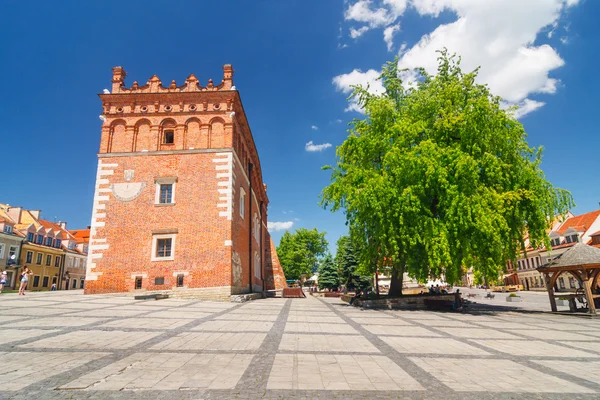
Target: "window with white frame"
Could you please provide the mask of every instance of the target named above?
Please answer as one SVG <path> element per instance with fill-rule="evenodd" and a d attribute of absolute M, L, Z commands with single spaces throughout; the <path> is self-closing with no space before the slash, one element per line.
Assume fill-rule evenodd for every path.
<path fill-rule="evenodd" d="M 60 267 L 61 265 L 61 257 L 59 256 L 55 256 L 55 267 Z"/>
<path fill-rule="evenodd" d="M 177 178 L 175 177 L 160 177 L 155 179 L 155 204 L 159 205 L 175 204 L 175 193 Z"/>
<path fill-rule="evenodd" d="M 0 260 L 4 258 L 4 256 L 5 244 L 1 243 L 0 244 Z"/>
<path fill-rule="evenodd" d="M 16 263 L 16 255 L 18 247 L 16 246 L 10 246 L 9 249 L 8 255 L 8 259 L 12 259 L 10 258 L 14 255 L 15 256 L 15 260 L 14 260 Z"/>
<path fill-rule="evenodd" d="M 5 225 L 4 228 L 4 232 L 10 234 L 13 232 L 13 227 L 9 225 Z"/>
<path fill-rule="evenodd" d="M 30 232 L 28 232 L 27 235 L 27 241 L 32 242 L 34 241 L 34 233 Z"/>
<path fill-rule="evenodd" d="M 60 248 L 61 246 L 62 241 L 59 239 L 55 239 L 54 244 L 56 245 L 53 247 L 57 248 Z"/>
<path fill-rule="evenodd" d="M 560 239 L 559 237 L 557 238 L 552 238 L 551 241 L 551 246 L 559 246 L 560 244 Z"/>
<path fill-rule="evenodd" d="M 245 201 L 246 193 L 244 189 L 242 188 L 240 188 L 239 207 L 239 213 L 242 219 L 246 218 L 245 217 Z"/>
<path fill-rule="evenodd" d="M 52 262 L 52 257 L 51 255 L 47 255 L 46 258 L 46 266 L 51 266 Z"/>
<path fill-rule="evenodd" d="M 76 258 L 75 261 L 75 268 L 79 268 L 79 260 L 80 262 L 79 258 Z"/>
<path fill-rule="evenodd" d="M 50 237 L 46 237 L 45 244 L 47 246 L 52 246 L 53 239 Z"/>
<path fill-rule="evenodd" d="M 74 250 L 75 248 L 75 243 L 73 241 L 69 241 L 68 248 L 70 250 Z"/>
<path fill-rule="evenodd" d="M 176 234 L 154 234 L 153 236 L 151 261 L 163 261 L 174 260 L 175 246 L 176 238 Z"/>
<path fill-rule="evenodd" d="M 569 243 L 575 243 L 579 241 L 578 238 L 579 238 L 577 233 L 574 234 L 566 236 L 566 242 Z"/>
<path fill-rule="evenodd" d="M 32 263 L 33 252 L 29 251 L 26 254 L 26 263 Z"/>
<path fill-rule="evenodd" d="M 43 242 L 43 236 L 38 234 L 36 238 L 36 244 L 42 244 Z"/>
<path fill-rule="evenodd" d="M 43 256 L 42 253 L 37 253 L 36 260 L 36 264 L 40 265 L 42 264 L 42 260 Z"/>

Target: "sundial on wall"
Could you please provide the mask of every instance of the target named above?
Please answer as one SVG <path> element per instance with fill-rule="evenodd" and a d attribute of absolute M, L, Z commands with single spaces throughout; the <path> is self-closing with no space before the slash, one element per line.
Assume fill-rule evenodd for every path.
<path fill-rule="evenodd" d="M 141 194 L 143 190 L 146 186 L 146 182 L 130 182 L 133 178 L 134 174 L 134 170 L 126 170 L 124 175 L 126 182 L 122 183 L 116 183 L 109 186 L 112 191 L 115 198 L 121 201 L 130 201 L 135 199 Z"/>

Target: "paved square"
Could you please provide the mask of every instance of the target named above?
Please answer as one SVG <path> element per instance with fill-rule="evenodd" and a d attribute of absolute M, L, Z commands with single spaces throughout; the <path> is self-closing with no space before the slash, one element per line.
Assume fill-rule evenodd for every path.
<path fill-rule="evenodd" d="M 25 297 L 8 294 L 1 294 L 2 307 L 12 314 L 0 313 L 0 398 L 53 400 L 90 399 L 136 400 L 149 398 L 178 400 L 243 398 L 248 399 L 324 398 L 359 399 L 384 398 L 474 400 L 501 398 L 531 400 L 538 398 L 596 400 L 600 394 L 600 321 L 539 313 L 492 311 L 467 313 L 367 310 L 350 307 L 336 298 L 268 299 L 242 303 L 209 302 L 192 299 L 169 299 L 157 301 L 135 301 L 132 297 L 100 295 L 83 296 L 80 291 L 29 293 Z"/>
<path fill-rule="evenodd" d="M 434 375 L 442 382 L 450 388 L 459 392 L 511 392 L 554 393 L 558 392 L 567 393 L 593 393 L 590 389 L 569 382 L 540 372 L 509 360 L 496 360 L 492 359 L 486 360 L 473 360 L 442 358 L 411 358 L 412 361 L 429 373 Z"/>
<path fill-rule="evenodd" d="M 384 391 L 405 390 L 425 390 L 419 383 L 388 358 L 384 356 L 356 355 L 281 354 L 277 354 L 275 360 L 266 389 L 335 390 L 380 390 Z"/>

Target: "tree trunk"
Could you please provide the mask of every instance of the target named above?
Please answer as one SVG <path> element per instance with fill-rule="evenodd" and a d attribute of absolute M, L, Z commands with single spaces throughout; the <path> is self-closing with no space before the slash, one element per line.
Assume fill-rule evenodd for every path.
<path fill-rule="evenodd" d="M 403 276 L 404 268 L 400 268 L 400 271 L 395 270 L 392 272 L 389 293 L 389 297 L 397 297 L 402 296 Z"/>

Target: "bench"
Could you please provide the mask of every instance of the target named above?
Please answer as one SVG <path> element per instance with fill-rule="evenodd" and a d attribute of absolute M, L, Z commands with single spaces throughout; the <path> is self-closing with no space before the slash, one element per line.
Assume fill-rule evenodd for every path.
<path fill-rule="evenodd" d="M 169 298 L 169 295 L 167 294 L 147 294 L 145 295 L 138 295 L 134 296 L 134 300 L 152 300 L 150 299 L 157 300 L 165 299 Z"/>
<path fill-rule="evenodd" d="M 487 299 L 493 299 L 495 298 L 495 294 L 493 294 L 490 292 L 491 293 L 486 293 L 488 294 L 484 297 Z"/>

